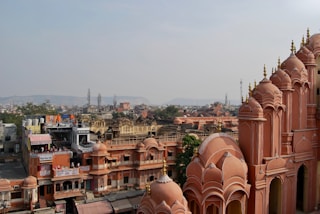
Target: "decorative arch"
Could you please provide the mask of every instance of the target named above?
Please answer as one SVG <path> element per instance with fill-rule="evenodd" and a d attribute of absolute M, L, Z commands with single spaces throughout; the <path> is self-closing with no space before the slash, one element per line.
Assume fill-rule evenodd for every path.
<path fill-rule="evenodd" d="M 229 214 L 242 214 L 242 210 L 241 203 L 239 200 L 235 200 L 231 201 L 228 205 L 227 203 L 226 209 L 226 212 L 224 213 Z"/>
<path fill-rule="evenodd" d="M 189 210 L 192 211 L 190 212 L 194 214 L 198 214 L 202 213 L 200 211 L 201 209 L 199 208 L 201 208 L 198 203 L 194 200 L 190 200 L 192 201 L 189 201 Z"/>
<path fill-rule="evenodd" d="M 301 164 L 297 170 L 297 174 L 296 193 L 296 209 L 305 213 L 307 205 L 307 200 L 308 200 L 306 191 L 308 188 L 308 169 L 306 165 L 305 164 Z"/>
<path fill-rule="evenodd" d="M 281 213 L 282 205 L 282 182 L 280 178 L 279 177 L 275 177 L 270 183 L 269 190 L 269 213 Z"/>

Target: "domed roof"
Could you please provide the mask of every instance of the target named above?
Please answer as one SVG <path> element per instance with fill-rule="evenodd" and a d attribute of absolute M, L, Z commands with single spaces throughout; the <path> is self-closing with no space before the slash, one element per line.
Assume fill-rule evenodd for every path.
<path fill-rule="evenodd" d="M 12 188 L 10 184 L 10 181 L 7 179 L 0 179 L 0 191 L 8 191 L 12 190 Z"/>
<path fill-rule="evenodd" d="M 199 157 L 204 165 L 204 167 L 207 167 L 211 162 L 215 164 L 216 164 L 219 159 L 223 156 L 225 152 L 229 152 L 235 156 L 243 159 L 243 157 L 242 153 L 240 149 L 232 137 L 226 134 L 222 133 L 215 133 L 206 138 L 200 145 L 199 148 Z"/>
<path fill-rule="evenodd" d="M 308 81 L 308 76 L 307 72 L 303 63 L 296 55 L 292 53 L 281 65 L 281 69 L 288 73 L 291 78 L 291 79 L 294 83 L 294 81 L 304 82 Z"/>
<path fill-rule="evenodd" d="M 267 107 L 268 106 L 272 106 L 274 107 L 283 105 L 282 104 L 282 93 L 279 89 L 279 88 L 274 85 L 271 81 L 264 78 L 256 87 L 253 91 L 252 95 L 260 104 L 263 108 Z"/>
<path fill-rule="evenodd" d="M 33 176 L 28 176 L 28 177 L 24 179 L 22 188 L 28 189 L 29 188 L 36 188 L 37 186 L 37 178 Z"/>
<path fill-rule="evenodd" d="M 296 55 L 303 63 L 307 65 L 311 64 L 315 64 L 316 63 L 315 61 L 315 57 L 313 53 L 305 46 L 302 46 L 298 52 L 297 51 Z"/>
<path fill-rule="evenodd" d="M 316 57 L 319 55 L 320 51 L 320 33 L 316 34 L 315 34 L 311 36 L 309 40 L 308 47 L 313 53 Z"/>
<path fill-rule="evenodd" d="M 197 197 L 196 191 L 205 194 L 203 197 L 210 195 L 215 195 L 219 196 L 226 202 L 234 192 L 234 189 L 241 191 L 248 196 L 250 191 L 250 186 L 247 182 L 248 168 L 243 155 L 238 145 L 232 137 L 222 133 L 216 133 L 209 136 L 200 146 L 198 155 L 194 157 L 186 169 L 187 179 L 183 189 L 186 195 L 192 195 L 192 197 Z"/>
<path fill-rule="evenodd" d="M 181 202 L 183 201 L 184 197 L 181 189 L 177 183 L 173 182 L 171 178 L 169 178 L 167 174 L 164 174 L 158 179 L 150 185 L 152 199 L 158 204 L 162 203 L 163 201 L 171 207 L 177 200 Z"/>
<path fill-rule="evenodd" d="M 226 181 L 229 179 L 231 179 L 233 177 L 239 177 L 245 180 L 247 176 L 247 172 L 248 172 L 247 166 L 243 158 L 238 158 L 234 156 L 229 152 L 225 152 L 222 158 L 218 161 L 217 166 L 223 173 L 223 180 Z"/>
<path fill-rule="evenodd" d="M 150 138 L 146 138 L 143 142 L 146 148 L 147 147 L 158 147 L 158 144 L 155 138 L 148 137 Z"/>
<path fill-rule="evenodd" d="M 174 120 L 174 124 L 178 125 L 181 124 L 182 124 L 182 120 L 178 118 L 175 118 Z"/>
<path fill-rule="evenodd" d="M 102 143 L 99 141 L 93 146 L 93 153 L 100 153 L 104 154 L 107 153 L 107 149 L 106 145 Z"/>
<path fill-rule="evenodd" d="M 249 97 L 247 102 L 242 103 L 242 104 L 239 109 L 239 117 L 243 117 L 258 118 L 263 118 L 263 110 L 261 106 L 253 97 Z"/>
<path fill-rule="evenodd" d="M 141 148 L 139 149 L 145 148 L 145 146 L 143 142 L 141 142 L 137 144 L 137 148 Z"/>
<path fill-rule="evenodd" d="M 163 173 L 157 181 L 152 182 L 150 186 L 146 185 L 147 190 L 145 194 L 141 200 L 140 205 L 138 212 L 139 213 L 151 214 L 156 213 L 163 211 L 160 213 L 186 213 L 190 214 L 188 207 L 187 202 L 179 185 L 174 182 L 166 173 L 166 161 L 164 161 Z"/>
<path fill-rule="evenodd" d="M 281 69 L 279 68 L 271 75 L 270 79 L 274 85 L 276 85 L 280 90 L 287 89 L 291 89 L 292 87 L 291 79 L 289 75 Z"/>

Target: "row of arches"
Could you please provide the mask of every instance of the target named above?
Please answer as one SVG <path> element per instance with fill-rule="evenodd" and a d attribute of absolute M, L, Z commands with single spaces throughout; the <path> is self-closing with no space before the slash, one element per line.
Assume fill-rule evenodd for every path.
<path fill-rule="evenodd" d="M 204 209 L 194 198 L 189 201 L 189 208 L 192 213 L 197 214 L 203 213 L 210 214 L 244 214 L 246 209 L 243 206 L 241 200 L 237 199 L 231 201 L 227 204 L 225 208 L 224 208 L 220 200 L 212 200 L 209 202 L 201 202 L 199 203 L 206 204 Z M 283 198 L 282 194 L 286 194 L 283 191 L 283 181 L 278 177 L 274 177 L 271 182 L 269 189 L 269 201 L 267 209 L 269 214 L 281 214 L 283 210 Z M 296 202 L 295 206 L 296 210 L 301 212 L 305 211 L 306 204 L 307 198 L 306 194 L 308 171 L 306 166 L 303 165 L 298 168 L 296 179 Z"/>

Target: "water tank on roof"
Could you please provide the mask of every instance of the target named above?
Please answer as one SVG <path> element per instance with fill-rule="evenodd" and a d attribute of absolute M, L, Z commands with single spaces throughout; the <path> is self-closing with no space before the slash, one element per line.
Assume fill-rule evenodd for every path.
<path fill-rule="evenodd" d="M 32 119 L 27 119 L 26 126 L 31 126 L 32 124 Z"/>
<path fill-rule="evenodd" d="M 33 119 L 33 126 L 38 126 L 39 124 L 39 119 Z"/>

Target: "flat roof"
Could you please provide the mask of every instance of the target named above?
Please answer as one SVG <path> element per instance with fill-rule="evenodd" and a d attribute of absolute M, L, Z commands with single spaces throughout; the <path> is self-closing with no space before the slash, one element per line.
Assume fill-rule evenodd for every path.
<path fill-rule="evenodd" d="M 21 162 L 15 161 L 11 162 L 8 162 L 0 163 L 0 178 L 2 178 L 12 180 L 19 179 L 23 179 L 27 177 L 27 174 Z"/>

